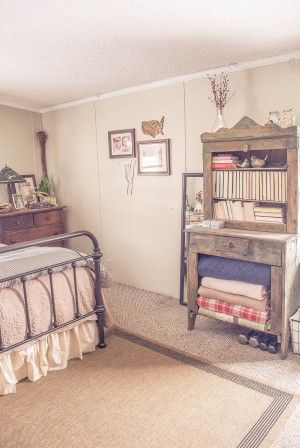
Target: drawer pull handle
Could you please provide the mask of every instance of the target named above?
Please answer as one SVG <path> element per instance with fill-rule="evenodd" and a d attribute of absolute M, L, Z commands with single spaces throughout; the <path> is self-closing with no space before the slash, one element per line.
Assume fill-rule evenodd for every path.
<path fill-rule="evenodd" d="M 18 219 L 16 222 L 17 225 L 20 225 L 20 221 Z"/>
<path fill-rule="evenodd" d="M 15 244 L 17 242 L 13 239 L 11 239 L 11 244 Z"/>
<path fill-rule="evenodd" d="M 229 249 L 233 249 L 234 248 L 234 244 L 231 242 L 229 242 Z"/>

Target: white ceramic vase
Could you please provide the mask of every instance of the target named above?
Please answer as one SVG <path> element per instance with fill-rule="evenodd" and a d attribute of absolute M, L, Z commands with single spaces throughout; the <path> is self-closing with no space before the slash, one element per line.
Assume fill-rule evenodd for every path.
<path fill-rule="evenodd" d="M 218 130 L 222 128 L 227 128 L 227 125 L 224 118 L 223 114 L 223 110 L 221 109 L 217 109 L 217 115 L 212 131 L 215 132 Z"/>

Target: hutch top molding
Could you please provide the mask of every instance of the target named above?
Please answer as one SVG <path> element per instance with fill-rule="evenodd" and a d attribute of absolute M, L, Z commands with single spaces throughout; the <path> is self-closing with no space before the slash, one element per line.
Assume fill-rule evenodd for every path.
<path fill-rule="evenodd" d="M 219 142 L 230 140 L 241 140 L 266 139 L 290 137 L 296 139 L 300 134 L 300 128 L 296 126 L 292 126 L 287 128 L 282 128 L 271 121 L 264 125 L 260 125 L 250 118 L 245 116 L 235 125 L 231 128 L 222 128 L 213 133 L 204 132 L 201 136 L 202 143 Z M 296 145 L 296 140 L 294 142 Z"/>

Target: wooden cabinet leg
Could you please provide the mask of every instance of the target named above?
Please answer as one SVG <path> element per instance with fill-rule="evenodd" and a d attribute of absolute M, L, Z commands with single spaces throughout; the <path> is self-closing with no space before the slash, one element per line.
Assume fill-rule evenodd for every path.
<path fill-rule="evenodd" d="M 197 314 L 196 315 L 193 311 L 189 310 L 188 311 L 188 329 L 189 331 L 193 330 L 195 326 L 195 322 Z"/>
<path fill-rule="evenodd" d="M 281 359 L 286 359 L 286 358 L 288 354 L 288 350 L 290 335 L 289 327 L 287 323 L 286 325 L 284 325 L 283 331 L 281 337 L 281 346 L 280 351 Z"/>
<path fill-rule="evenodd" d="M 198 290 L 198 274 L 197 270 L 198 260 L 198 253 L 193 251 L 188 248 L 187 267 L 187 281 L 188 303 L 188 330 L 192 330 L 194 329 L 196 317 L 198 313 L 198 307 L 196 303 L 197 296 Z"/>

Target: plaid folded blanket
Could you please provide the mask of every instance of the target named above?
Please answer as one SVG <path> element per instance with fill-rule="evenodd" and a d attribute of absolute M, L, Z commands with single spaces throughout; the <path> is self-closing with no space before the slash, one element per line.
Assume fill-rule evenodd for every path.
<path fill-rule="evenodd" d="M 218 300 L 205 298 L 206 297 L 199 296 L 196 301 L 197 305 L 201 308 L 208 309 L 220 313 L 226 314 L 245 319 L 250 320 L 262 324 L 266 324 L 270 319 L 270 310 L 264 312 L 242 306 L 229 304 Z"/>

